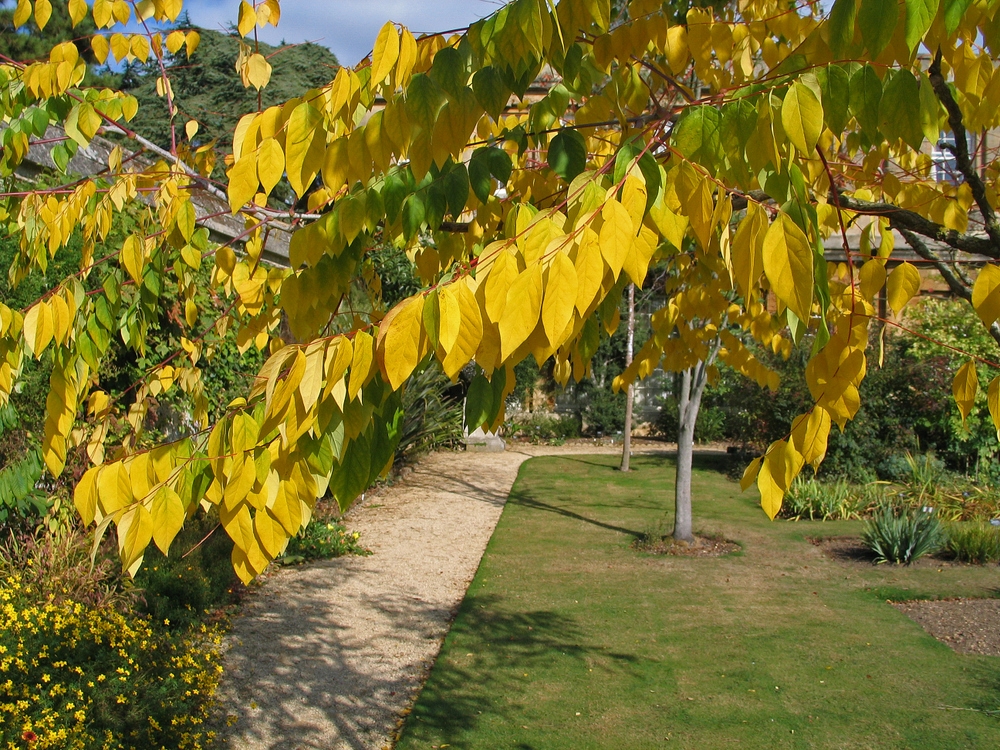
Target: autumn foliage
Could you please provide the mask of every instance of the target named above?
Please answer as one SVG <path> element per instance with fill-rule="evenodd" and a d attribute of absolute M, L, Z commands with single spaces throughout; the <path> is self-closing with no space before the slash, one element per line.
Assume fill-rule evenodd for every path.
<path fill-rule="evenodd" d="M 614 15 L 610 0 L 515 0 L 459 35 L 417 37 L 391 22 L 382 27 L 370 57 L 301 97 L 242 117 L 227 155 L 198 140 L 198 122 L 179 120 L 166 63 L 157 87 L 175 144 L 138 161 L 116 147 L 104 173 L 43 190 L 18 188 L 14 171 L 51 124 L 63 129 L 71 153 L 103 131 L 147 148 L 130 126 L 137 102 L 120 91 L 80 88 L 85 66 L 73 44 L 59 44 L 43 62 L 0 61 L 2 136 L 0 219 L 21 243 L 12 279 L 45 271 L 47 261 L 79 233 L 85 246 L 80 271 L 23 311 L 0 306 L 0 401 L 15 388 L 25 357 L 53 358 L 43 457 L 51 474 L 62 473 L 69 450 L 85 450 L 92 464 L 75 489 L 79 514 L 102 534 L 115 525 L 124 566 L 135 571 L 151 541 L 164 551 L 198 504 L 213 504 L 235 545 L 234 564 L 245 581 L 260 573 L 307 521 L 316 498 L 330 491 L 345 507 L 387 468 L 400 433 L 402 388 L 419 363 L 433 356 L 451 378 L 474 362 L 469 428 L 498 425 L 521 359 L 553 360 L 558 382 L 585 376 L 601 332 L 618 326 L 618 300 L 629 281 L 642 286 L 653 263 L 666 267 L 665 305 L 652 316 L 652 336 L 617 381 L 619 387 L 662 366 L 674 372 L 692 367 L 721 341 L 720 359 L 766 388 L 778 379 L 743 343 L 748 337 L 784 355 L 810 330 L 815 343 L 806 374 L 813 403 L 746 473 L 771 517 L 803 465 L 822 462 L 831 425 L 842 426 L 857 413 L 880 289 L 898 314 L 919 289 L 920 275 L 910 262 L 887 269 L 897 235 L 999 257 L 995 162 L 971 168 L 964 135 L 997 126 L 1000 78 L 992 57 L 1000 45 L 1000 10 L 984 0 L 838 0 L 826 15 L 819 4 L 746 0 L 714 10 L 635 0 Z M 231 304 L 214 326 L 269 354 L 252 388 L 212 425 L 207 420 L 196 309 L 180 350 L 146 373 L 128 404 L 113 402 L 96 375 L 113 336 L 139 351 L 164 298 L 193 299 L 192 273 L 210 263 L 214 290 Z M 90 14 L 98 30 L 90 44 L 99 60 L 163 60 L 197 53 L 197 32 L 157 29 L 179 17 L 182 0 L 71 2 L 67 5 L 75 23 Z M 280 20 L 279 0 L 239 4 L 237 72 L 246 87 L 265 88 L 272 65 L 254 46 L 254 30 Z M 148 400 L 172 388 L 188 394 L 197 429 L 174 443 L 152 444 L 143 432 Z M 369 249 L 389 243 L 413 263 L 425 288 L 386 311 Z M 229 245 L 211 245 L 192 195 L 223 196 L 246 230 Z M 972 301 L 988 327 L 1000 317 L 1000 270 L 988 265 L 978 277 Z M 942 130 L 954 132 L 960 183 L 934 181 L 930 150 Z M 286 269 L 261 262 L 271 232 L 291 232 Z M 972 363 L 955 378 L 955 400 L 966 411 L 979 385 Z M 50 0 L 19 0 L 17 20 L 45 23 Z M 106 247 L 110 228 L 127 211 L 138 228 L 117 247 Z M 841 235 L 850 265 L 826 263 L 823 241 Z M 267 198 L 282 179 L 296 194 L 295 206 L 277 206 Z M 1000 384 L 988 386 L 994 419 L 1000 417 Z M 554 82 L 542 92 L 528 92 L 541 72 Z M 107 440 L 111 425 L 129 425 L 123 440 Z M 212 180 L 214 164 L 225 163 L 225 183 Z M 847 239 L 853 225 L 861 228 L 860 245 Z"/>

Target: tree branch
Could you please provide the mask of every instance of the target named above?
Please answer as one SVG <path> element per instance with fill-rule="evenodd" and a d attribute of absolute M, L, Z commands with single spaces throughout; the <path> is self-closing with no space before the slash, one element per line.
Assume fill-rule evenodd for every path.
<path fill-rule="evenodd" d="M 1000 258 L 1000 241 L 995 242 L 991 239 L 947 229 L 917 213 L 889 203 L 865 201 L 839 193 L 839 202 L 842 208 L 864 215 L 883 216 L 889 219 L 891 228 L 901 231 L 905 230 L 942 243 L 961 251 L 996 259 Z"/>
<path fill-rule="evenodd" d="M 988 199 L 985 186 L 969 154 L 967 133 L 962 113 L 941 72 L 942 53 L 939 47 L 933 62 L 927 71 L 933 90 L 947 112 L 949 123 L 954 135 L 955 144 L 950 149 L 955 157 L 957 166 L 965 181 L 969 186 L 977 205 L 982 213 L 987 233 L 995 246 L 1000 247 L 1000 226 L 997 222 L 996 214 Z"/>
<path fill-rule="evenodd" d="M 916 254 L 922 258 L 931 262 L 944 279 L 953 293 L 972 304 L 972 292 L 970 279 L 960 277 L 958 269 L 954 269 L 937 254 L 926 245 L 921 238 L 909 230 L 900 228 L 898 230 Z M 1000 326 L 995 321 L 988 329 L 992 338 L 1000 345 Z"/>

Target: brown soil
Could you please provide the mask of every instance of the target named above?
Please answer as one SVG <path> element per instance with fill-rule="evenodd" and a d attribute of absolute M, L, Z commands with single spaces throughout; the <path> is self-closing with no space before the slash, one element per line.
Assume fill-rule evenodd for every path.
<path fill-rule="evenodd" d="M 949 599 L 945 600 L 899 602 L 892 605 L 918 623 L 931 635 L 961 653 L 1000 656 L 1000 599 Z M 828 557 L 842 564 L 854 567 L 871 567 L 874 563 L 874 554 L 863 545 L 859 537 L 830 537 L 809 539 Z M 912 563 L 912 567 L 925 567 L 938 568 L 964 566 L 965 564 L 935 556 L 926 556 Z"/>
<path fill-rule="evenodd" d="M 694 543 L 677 542 L 668 536 L 656 541 L 647 541 L 641 538 L 634 543 L 635 548 L 647 553 L 691 557 L 719 557 L 738 551 L 741 547 L 734 542 L 722 538 L 701 536 L 696 535 Z"/>
<path fill-rule="evenodd" d="M 925 629 L 928 633 L 960 653 L 1000 656 L 1000 599 L 953 599 L 936 601 L 920 601 L 893 603 L 894 607 L 906 614 Z"/>
<path fill-rule="evenodd" d="M 809 541 L 821 549 L 825 556 L 844 564 L 856 567 L 870 567 L 875 564 L 875 558 L 873 552 L 863 545 L 859 537 L 844 536 L 840 537 L 810 538 Z M 921 558 L 911 563 L 911 567 L 920 568 L 940 568 L 960 566 L 964 564 L 935 555 L 929 555 Z"/>

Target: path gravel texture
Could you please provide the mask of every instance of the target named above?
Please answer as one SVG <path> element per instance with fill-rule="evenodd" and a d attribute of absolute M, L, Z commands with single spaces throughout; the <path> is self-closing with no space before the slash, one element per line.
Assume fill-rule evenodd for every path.
<path fill-rule="evenodd" d="M 576 446 L 514 448 L 502 453 L 436 453 L 424 458 L 404 480 L 353 509 L 347 523 L 374 554 L 368 557 L 351 556 L 276 572 L 251 596 L 234 624 L 219 697 L 221 716 L 229 718 L 222 733 L 229 746 L 241 750 L 376 749 L 390 746 L 399 721 L 415 699 L 482 556 L 522 462 L 537 454 L 621 451 L 620 447 Z M 654 444 L 634 451 L 665 448 Z"/>

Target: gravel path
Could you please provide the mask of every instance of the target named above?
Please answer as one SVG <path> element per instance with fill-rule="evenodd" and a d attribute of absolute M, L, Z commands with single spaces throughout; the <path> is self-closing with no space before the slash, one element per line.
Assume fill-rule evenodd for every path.
<path fill-rule="evenodd" d="M 246 750 L 364 749 L 388 747 L 397 725 L 415 697 L 479 563 L 522 462 L 533 455 L 546 454 L 621 451 L 617 448 L 575 444 L 560 448 L 519 446 L 502 453 L 436 453 L 425 458 L 407 478 L 356 508 L 349 517 L 348 528 L 361 532 L 361 542 L 375 553 L 369 557 L 351 556 L 277 572 L 249 599 L 231 634 L 219 700 L 228 727 L 222 732 L 230 747 Z M 663 443 L 635 448 L 664 450 Z"/>

